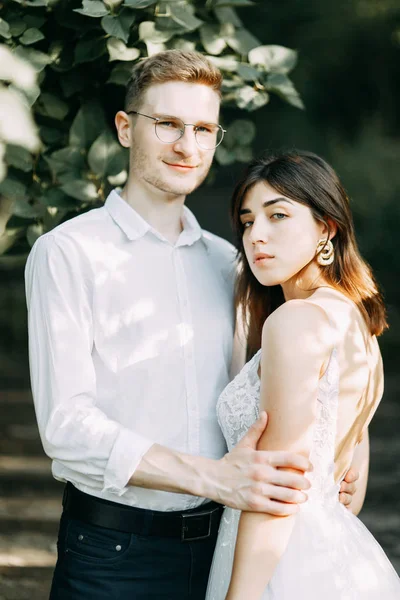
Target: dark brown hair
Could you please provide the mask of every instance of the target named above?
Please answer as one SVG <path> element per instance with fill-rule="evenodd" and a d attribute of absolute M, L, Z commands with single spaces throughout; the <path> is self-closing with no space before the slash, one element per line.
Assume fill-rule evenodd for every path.
<path fill-rule="evenodd" d="M 379 335 L 387 328 L 386 313 L 382 296 L 374 279 L 370 268 L 360 255 L 356 242 L 352 215 L 347 195 L 335 171 L 322 159 L 311 152 L 299 151 L 290 151 L 285 153 L 263 157 L 250 163 L 244 175 L 234 190 L 231 206 L 231 214 L 239 260 L 239 272 L 236 287 L 236 307 L 242 311 L 248 334 L 248 356 L 252 355 L 260 348 L 262 327 L 266 319 L 285 299 L 280 285 L 267 287 L 260 284 L 252 272 L 245 256 L 243 244 L 243 226 L 240 219 L 240 210 L 246 195 L 253 186 L 260 182 L 268 183 L 273 189 L 291 199 L 309 207 L 315 219 L 324 223 L 329 227 L 329 220 L 337 225 L 337 232 L 332 241 L 336 255 L 332 264 L 322 267 L 325 280 L 333 287 L 342 292 L 357 305 L 372 335 Z"/>
<path fill-rule="evenodd" d="M 222 74 L 214 64 L 199 52 L 175 50 L 166 50 L 153 55 L 138 62 L 134 67 L 127 85 L 125 100 L 125 110 L 139 109 L 145 92 L 151 85 L 173 81 L 203 84 L 213 88 L 220 96 L 222 81 Z"/>

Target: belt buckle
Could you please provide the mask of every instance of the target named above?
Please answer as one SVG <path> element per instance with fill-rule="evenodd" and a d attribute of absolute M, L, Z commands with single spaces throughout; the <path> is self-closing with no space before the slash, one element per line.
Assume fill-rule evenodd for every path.
<path fill-rule="evenodd" d="M 214 512 L 219 509 L 214 509 L 208 512 L 203 512 L 193 513 L 189 515 L 182 514 L 183 523 L 182 521 L 181 542 L 200 540 L 208 538 L 211 534 L 212 516 Z M 201 517 L 205 517 L 208 516 L 208 528 L 206 524 L 207 533 L 201 534 L 203 535 L 190 536 L 185 533 L 189 530 L 189 523 L 190 519 L 195 519 Z"/>

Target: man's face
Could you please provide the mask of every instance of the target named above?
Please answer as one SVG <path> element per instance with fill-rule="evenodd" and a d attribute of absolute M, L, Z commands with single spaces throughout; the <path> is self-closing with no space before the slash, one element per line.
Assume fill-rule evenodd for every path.
<path fill-rule="evenodd" d="M 176 196 L 186 195 L 192 192 L 203 182 L 209 171 L 215 151 L 200 148 L 196 142 L 193 127 L 186 127 L 184 135 L 177 141 L 170 143 L 162 143 L 155 134 L 155 121 L 139 115 L 129 115 L 132 126 L 130 152 L 130 178 L 137 183 Z M 142 113 L 154 117 L 166 116 L 177 117 L 185 123 L 195 124 L 218 123 L 220 102 L 218 94 L 211 88 L 205 85 L 180 82 L 168 82 L 151 86 L 146 92 L 138 110 Z"/>

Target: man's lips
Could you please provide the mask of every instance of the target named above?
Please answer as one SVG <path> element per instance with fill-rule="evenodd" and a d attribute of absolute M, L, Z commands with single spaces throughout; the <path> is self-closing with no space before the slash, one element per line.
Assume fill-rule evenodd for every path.
<path fill-rule="evenodd" d="M 171 167 L 181 169 L 188 170 L 196 168 L 196 165 L 188 165 L 177 163 L 170 163 L 166 161 L 164 161 L 164 163 Z"/>

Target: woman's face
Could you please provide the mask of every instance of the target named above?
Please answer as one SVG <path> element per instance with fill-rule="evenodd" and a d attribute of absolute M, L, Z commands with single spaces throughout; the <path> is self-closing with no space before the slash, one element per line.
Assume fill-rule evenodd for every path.
<path fill-rule="evenodd" d="M 253 186 L 246 196 L 241 208 L 240 217 L 244 228 L 243 233 L 244 250 L 252 272 L 261 284 L 266 286 L 283 285 L 292 281 L 303 268 L 315 257 L 318 241 L 322 238 L 326 239 L 328 232 L 326 225 L 315 220 L 309 208 L 305 205 L 283 196 L 265 182 L 259 182 Z M 311 265 L 317 269 L 315 262 Z"/>

